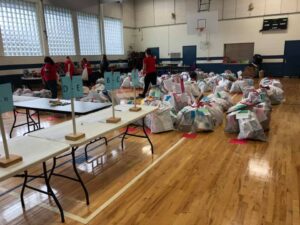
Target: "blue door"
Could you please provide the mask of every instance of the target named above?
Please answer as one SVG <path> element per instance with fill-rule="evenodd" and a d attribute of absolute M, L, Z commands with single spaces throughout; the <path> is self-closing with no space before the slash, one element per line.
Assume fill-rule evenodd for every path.
<path fill-rule="evenodd" d="M 196 61 L 197 57 L 196 53 L 197 51 L 197 46 L 183 46 L 183 65 L 187 65 L 192 66 L 196 65 Z"/>
<path fill-rule="evenodd" d="M 156 62 L 158 65 L 160 61 L 160 57 L 159 48 L 157 47 L 153 48 L 149 48 L 151 51 L 152 55 L 156 57 Z"/>
<path fill-rule="evenodd" d="M 300 41 L 287 41 L 285 42 L 284 59 L 284 75 L 289 76 L 300 76 Z"/>

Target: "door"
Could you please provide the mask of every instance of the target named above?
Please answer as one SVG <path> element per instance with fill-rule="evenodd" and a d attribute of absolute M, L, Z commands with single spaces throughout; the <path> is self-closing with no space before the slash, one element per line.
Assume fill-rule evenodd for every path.
<path fill-rule="evenodd" d="M 156 57 L 156 63 L 159 64 L 160 60 L 160 58 L 159 47 L 155 47 L 153 48 L 149 48 L 151 51 L 152 55 Z"/>
<path fill-rule="evenodd" d="M 183 65 L 187 65 L 192 66 L 196 65 L 196 60 L 197 56 L 196 55 L 197 47 L 195 46 L 183 46 Z"/>
<path fill-rule="evenodd" d="M 300 41 L 287 41 L 285 42 L 284 59 L 284 75 L 289 76 L 300 76 Z"/>

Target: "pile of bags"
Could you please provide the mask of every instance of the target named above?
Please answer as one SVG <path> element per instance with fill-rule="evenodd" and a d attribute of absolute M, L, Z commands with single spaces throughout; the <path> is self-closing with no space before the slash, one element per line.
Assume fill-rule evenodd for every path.
<path fill-rule="evenodd" d="M 13 95 L 22 96 L 38 97 L 43 98 L 51 98 L 52 96 L 52 94 L 50 90 L 43 89 L 39 91 L 33 91 L 27 88 L 18 88 L 13 94 Z"/>
<path fill-rule="evenodd" d="M 120 77 L 120 81 L 122 89 L 123 88 L 132 88 L 133 86 L 131 78 L 131 73 L 127 73 L 129 74 L 122 74 Z M 139 74 L 139 82 L 137 87 L 139 88 L 143 88 L 144 86 L 144 77 L 140 72 Z"/>
<path fill-rule="evenodd" d="M 243 98 L 240 102 L 233 106 L 229 108 L 227 113 L 226 120 L 225 132 L 232 133 L 238 133 L 238 139 L 249 139 L 253 140 L 268 141 L 265 132 L 270 129 L 271 114 L 272 109 L 271 105 L 271 101 L 268 94 L 268 90 L 264 88 L 262 88 L 255 90 L 251 90 L 244 94 Z"/>
<path fill-rule="evenodd" d="M 273 79 L 265 78 L 260 81 L 260 87 L 266 89 L 267 94 L 270 100 L 272 105 L 276 105 L 281 104 L 284 100 L 284 92 L 282 88 L 282 85 L 279 80 Z"/>

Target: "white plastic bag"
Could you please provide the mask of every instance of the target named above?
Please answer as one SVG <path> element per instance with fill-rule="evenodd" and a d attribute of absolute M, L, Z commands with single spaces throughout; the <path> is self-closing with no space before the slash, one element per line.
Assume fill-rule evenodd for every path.
<path fill-rule="evenodd" d="M 87 68 L 83 68 L 85 69 L 82 71 L 82 80 L 84 81 L 88 81 L 88 72 Z"/>
<path fill-rule="evenodd" d="M 159 133 L 174 130 L 173 121 L 170 114 L 171 110 L 171 105 L 167 102 L 162 102 L 159 104 L 159 108 L 154 112 L 149 115 L 146 116 L 146 121 L 145 119 L 146 125 L 149 129 L 150 129 L 152 133 Z"/>
<path fill-rule="evenodd" d="M 254 112 L 250 112 L 248 118 L 238 119 L 239 123 L 239 127 L 240 131 L 238 137 L 238 139 L 249 139 L 254 140 L 267 141 L 267 138 L 261 125 L 256 116 Z"/>
<path fill-rule="evenodd" d="M 271 85 L 269 86 L 269 90 L 267 90 L 267 93 L 271 101 L 271 104 L 274 105 L 281 104 L 283 102 L 284 98 L 284 91 L 281 89 L 275 86 Z"/>
<path fill-rule="evenodd" d="M 121 87 L 124 88 L 130 88 L 131 87 L 131 83 L 129 75 L 127 78 L 126 76 L 123 80 Z"/>
<path fill-rule="evenodd" d="M 236 114 L 239 112 L 237 111 L 233 112 L 232 112 L 228 114 L 227 113 L 226 119 L 225 132 L 230 133 L 238 133 L 239 131 L 239 124 L 237 119 L 236 118 Z"/>

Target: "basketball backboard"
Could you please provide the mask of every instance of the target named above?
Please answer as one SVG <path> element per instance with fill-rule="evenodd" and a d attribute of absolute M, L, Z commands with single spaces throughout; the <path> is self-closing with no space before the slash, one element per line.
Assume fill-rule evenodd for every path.
<path fill-rule="evenodd" d="M 211 33 L 216 33 L 218 30 L 218 11 L 209 11 L 207 12 L 203 12 L 195 13 L 187 15 L 187 33 L 190 35 L 197 35 L 198 33 L 203 31 Z"/>

